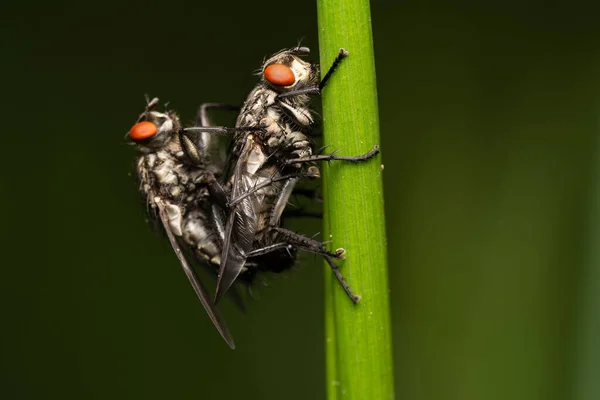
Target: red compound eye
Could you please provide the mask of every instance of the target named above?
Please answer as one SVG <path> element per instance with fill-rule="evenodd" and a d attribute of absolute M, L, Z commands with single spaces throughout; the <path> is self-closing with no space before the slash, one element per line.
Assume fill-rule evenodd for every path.
<path fill-rule="evenodd" d="M 264 73 L 264 77 L 271 83 L 275 85 L 282 86 L 287 86 L 292 85 L 295 81 L 295 77 L 293 71 L 288 66 L 281 64 L 272 64 L 265 69 Z"/>
<path fill-rule="evenodd" d="M 155 135 L 158 131 L 157 127 L 152 123 L 148 121 L 144 121 L 136 124 L 132 127 L 129 133 L 131 139 L 138 141 L 146 139 L 151 137 Z"/>

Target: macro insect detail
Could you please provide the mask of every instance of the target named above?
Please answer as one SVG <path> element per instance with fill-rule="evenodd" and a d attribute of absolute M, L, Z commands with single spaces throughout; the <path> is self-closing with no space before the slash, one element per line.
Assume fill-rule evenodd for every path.
<path fill-rule="evenodd" d="M 234 342 L 221 315 L 213 303 L 211 297 L 186 257 L 186 253 L 192 253 L 192 257 L 204 262 L 219 265 L 220 247 L 215 230 L 218 223 L 210 218 L 209 182 L 214 181 L 218 169 L 210 163 L 211 134 L 232 132 L 234 129 L 220 127 L 205 127 L 201 131 L 196 128 L 182 128 L 177 114 L 173 111 L 159 112 L 155 110 L 159 100 L 155 98 L 148 102 L 145 109 L 129 132 L 129 138 L 141 155 L 137 159 L 136 167 L 142 197 L 153 220 L 163 228 L 191 284 L 213 323 L 230 348 L 234 348 Z M 209 104 L 200 108 L 200 126 L 204 121 L 207 107 L 214 106 Z"/>
<path fill-rule="evenodd" d="M 281 227 L 280 218 L 299 178 L 319 177 L 318 167 L 311 165 L 316 161 L 328 161 L 339 160 L 356 162 L 368 160 L 379 152 L 377 145 L 365 155 L 350 157 L 337 156 L 333 154 L 313 155 L 310 133 L 315 123 L 309 108 L 311 94 L 319 94 L 343 59 L 348 56 L 348 52 L 341 50 L 323 79 L 319 82 L 319 67 L 301 59 L 311 52 L 307 47 L 297 47 L 276 53 L 263 64 L 260 81 L 248 96 L 237 120 L 232 147 L 225 176 L 227 183 L 231 188 L 225 237 L 217 286 L 216 302 L 230 288 L 239 275 L 247 271 L 246 260 L 253 249 L 263 248 L 280 253 L 290 248 L 321 255 L 326 259 L 344 289 L 352 301 L 357 302 L 361 299 L 350 290 L 333 259 L 343 259 L 344 249 L 329 252 L 322 243 Z M 248 132 L 243 128 L 261 127 L 262 131 Z M 291 256 L 283 268 L 289 268 L 295 261 Z"/>
<path fill-rule="evenodd" d="M 141 194 L 152 220 L 163 229 L 188 279 L 217 330 L 231 348 L 235 347 L 233 339 L 217 307 L 217 302 L 226 294 L 241 303 L 234 282 L 251 284 L 259 271 L 279 272 L 294 266 L 298 251 L 316 254 L 324 257 L 351 300 L 356 303 L 360 299 L 347 285 L 334 260 L 343 260 L 345 249 L 330 251 L 321 242 L 284 228 L 282 222 L 286 216 L 315 216 L 300 210 L 287 212 L 286 207 L 292 194 L 315 196 L 309 191 L 296 190 L 295 185 L 301 178 L 314 179 L 320 176 L 317 161 L 349 161 L 355 163 L 369 160 L 379 152 L 378 146 L 361 156 L 339 156 L 334 153 L 314 155 L 311 135 L 315 121 L 309 108 L 311 95 L 319 95 L 336 69 L 348 53 L 342 48 L 323 79 L 319 81 L 319 66 L 302 60 L 310 51 L 305 46 L 279 51 L 263 63 L 259 82 L 250 93 L 241 108 L 217 103 L 205 103 L 200 107 L 195 126 L 183 127 L 175 111 L 157 112 L 158 98 L 148 101 L 145 109 L 129 132 L 129 140 L 140 153 L 136 165 Z M 207 113 L 211 109 L 239 110 L 235 128 L 211 126 Z M 216 294 L 211 296 L 194 269 L 194 264 L 204 265 L 216 279 Z M 214 134 L 231 137 L 230 150 L 223 170 L 223 160 L 210 155 L 218 154 Z"/>

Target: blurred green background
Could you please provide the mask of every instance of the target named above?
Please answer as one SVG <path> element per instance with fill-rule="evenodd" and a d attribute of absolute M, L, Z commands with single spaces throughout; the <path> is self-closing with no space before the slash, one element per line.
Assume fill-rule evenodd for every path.
<path fill-rule="evenodd" d="M 189 122 L 201 101 L 241 102 L 257 79 L 252 75 L 264 57 L 301 39 L 318 55 L 315 3 L 247 2 L 148 2 L 30 2 L 3 6 L 0 28 L 3 40 L 2 73 L 3 130 L 1 166 L 3 187 L 2 272 L 0 287 L 2 310 L 2 397 L 9 399 L 324 399 L 324 369 L 322 264 L 307 256 L 295 271 L 267 278 L 270 287 L 260 289 L 244 315 L 228 304 L 224 310 L 238 347 L 231 352 L 212 327 L 169 248 L 145 223 L 132 174 L 134 153 L 122 138 L 144 106 L 144 92 L 167 101 Z M 600 31 L 595 8 L 527 2 L 414 3 L 373 0 L 372 7 L 378 74 L 388 236 L 397 399 L 600 399 L 600 256 L 596 249 L 600 233 L 599 122 L 600 108 Z M 321 230 L 317 222 L 302 227 L 307 233 Z"/>

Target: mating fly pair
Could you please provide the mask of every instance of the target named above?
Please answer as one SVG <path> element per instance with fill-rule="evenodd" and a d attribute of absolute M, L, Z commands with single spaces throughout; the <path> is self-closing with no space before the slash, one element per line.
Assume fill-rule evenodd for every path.
<path fill-rule="evenodd" d="M 297 250 L 323 255 L 351 299 L 356 303 L 359 299 L 346 284 L 334 261 L 343 257 L 343 249 L 330 253 L 321 242 L 282 228 L 280 221 L 298 179 L 318 177 L 319 171 L 313 162 L 325 160 L 364 161 L 378 153 L 377 145 L 364 156 L 346 157 L 331 154 L 313 155 L 312 142 L 309 135 L 314 123 L 309 107 L 310 95 L 319 94 L 338 65 L 349 54 L 343 49 L 320 83 L 318 66 L 304 61 L 299 57 L 309 54 L 309 48 L 297 47 L 276 53 L 263 64 L 260 81 L 245 101 L 234 128 L 208 126 L 206 109 L 223 105 L 208 104 L 201 106 L 196 126 L 183 129 L 175 112 L 162 113 L 154 110 L 159 100 L 151 100 L 128 135 L 142 153 L 137 162 L 137 170 L 142 194 L 152 216 L 156 216 L 165 230 L 173 248 L 199 298 L 219 332 L 230 346 L 234 347 L 232 338 L 215 304 L 236 281 L 250 282 L 257 271 L 280 271 L 293 266 Z M 188 260 L 189 256 L 218 270 L 216 297 L 213 302 Z M 212 134 L 231 134 L 232 141 L 224 173 L 218 166 L 218 160 L 210 160 Z"/>

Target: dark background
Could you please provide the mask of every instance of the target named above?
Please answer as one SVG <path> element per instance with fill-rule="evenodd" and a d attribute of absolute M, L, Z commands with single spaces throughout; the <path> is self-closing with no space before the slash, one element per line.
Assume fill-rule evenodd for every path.
<path fill-rule="evenodd" d="M 2 309 L 2 397 L 13 399 L 164 399 L 324 399 L 323 293 L 321 263 L 309 259 L 293 272 L 271 277 L 244 314 L 227 304 L 224 311 L 239 348 L 231 352 L 212 327 L 166 243 L 147 228 L 132 174 L 134 153 L 122 138 L 143 108 L 144 92 L 167 101 L 189 122 L 201 101 L 241 102 L 257 79 L 252 75 L 264 57 L 301 39 L 318 55 L 315 3 L 270 1 L 255 2 L 43 2 L 3 6 L 0 28 L 3 40 L 1 153 L 3 228 L 0 288 Z M 599 371 L 600 349 L 589 332 L 598 331 L 599 256 L 594 252 L 600 220 L 595 208 L 598 160 L 600 37 L 596 10 L 588 7 L 521 2 L 454 3 L 431 2 L 426 6 L 390 1 L 372 1 L 385 183 L 397 399 L 593 399 L 600 395 L 593 371 Z M 321 228 L 315 223 L 302 229 L 313 232 Z"/>

